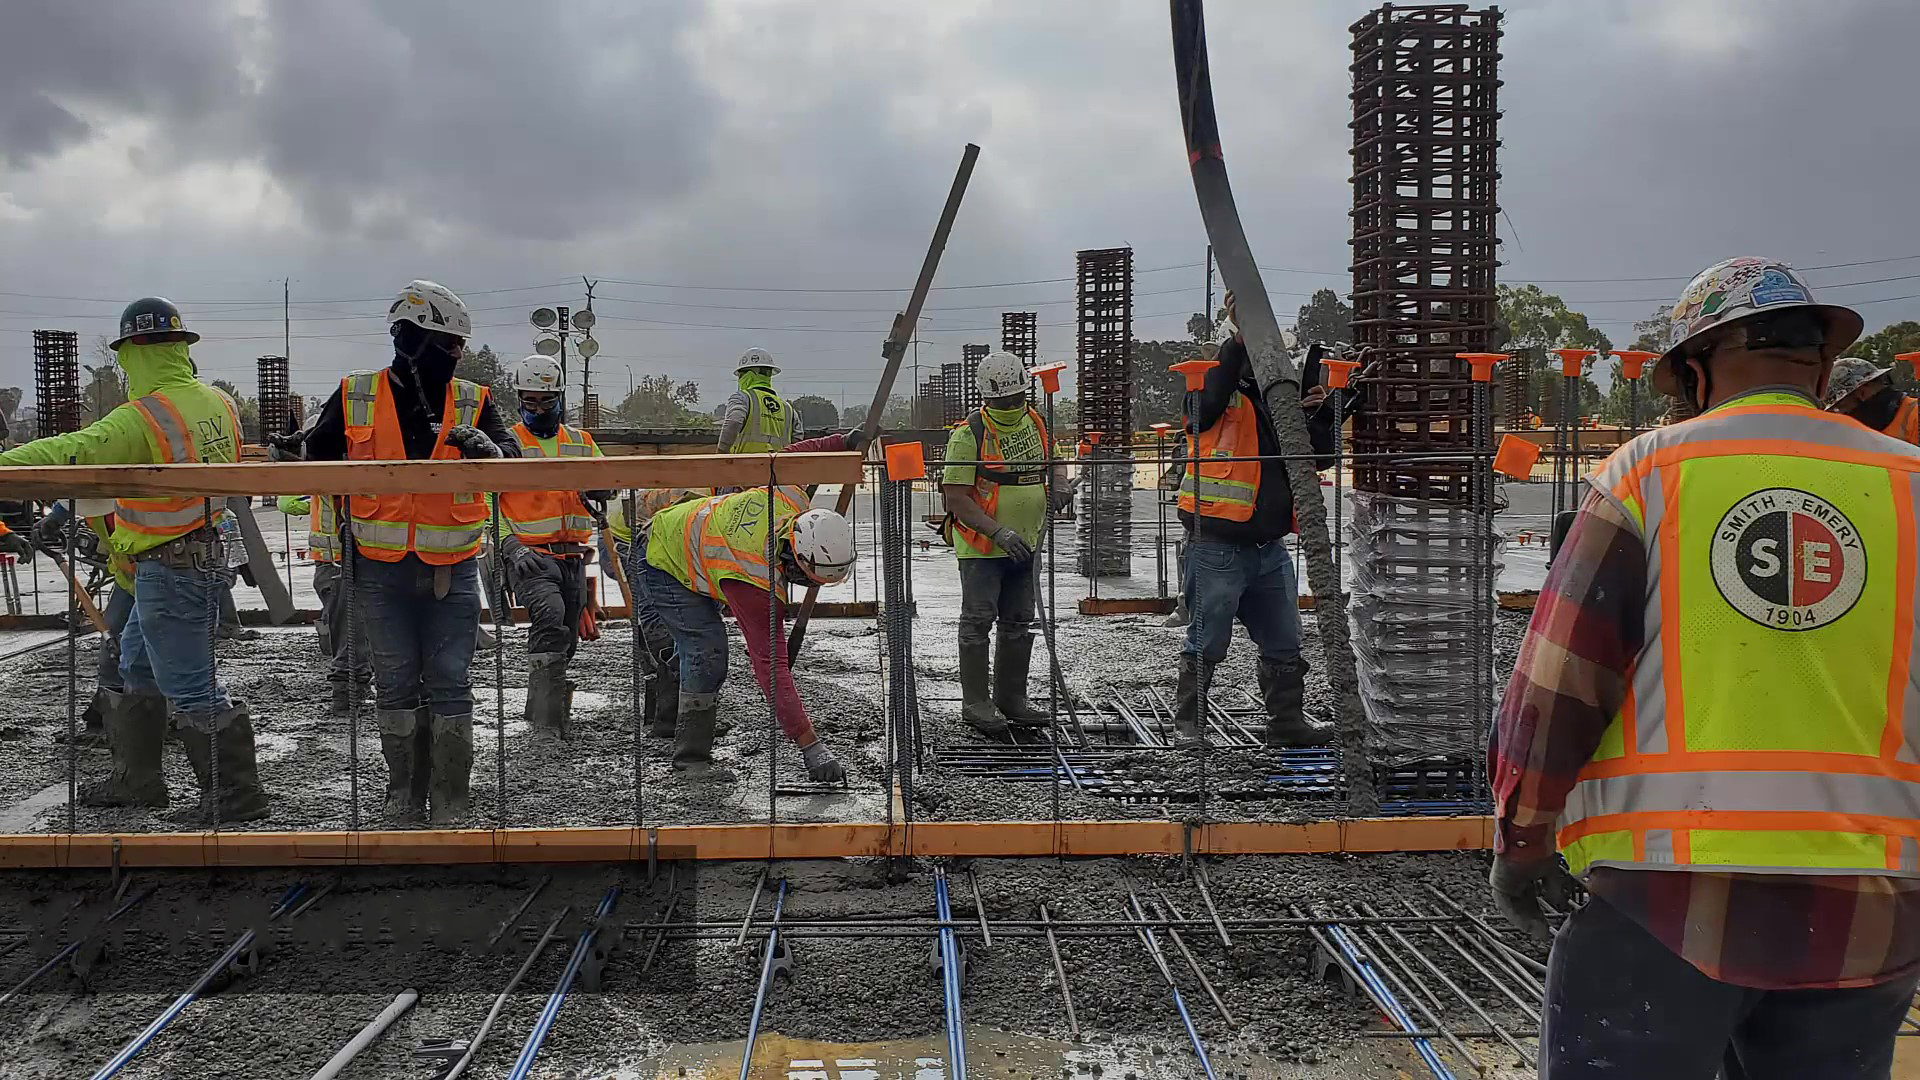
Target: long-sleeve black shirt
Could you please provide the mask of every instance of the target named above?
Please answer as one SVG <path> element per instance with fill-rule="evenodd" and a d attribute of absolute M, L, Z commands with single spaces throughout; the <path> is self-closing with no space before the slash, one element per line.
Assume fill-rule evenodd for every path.
<path fill-rule="evenodd" d="M 1218 364 L 1207 372 L 1203 389 L 1187 394 L 1186 407 L 1189 431 L 1196 433 L 1209 429 L 1221 420 L 1236 390 L 1250 398 L 1257 418 L 1259 455 L 1265 456 L 1282 454 L 1269 411 L 1255 379 L 1247 348 L 1237 337 L 1224 344 L 1217 355 Z M 1243 523 L 1181 511 L 1179 517 L 1193 540 L 1249 546 L 1272 542 L 1293 531 L 1294 501 L 1286 470 L 1291 462 L 1263 461 L 1253 515 Z M 1327 406 L 1307 411 L 1306 424 L 1317 467 L 1331 467 L 1335 441 L 1333 408 Z"/>
<path fill-rule="evenodd" d="M 428 416 L 421 403 L 421 395 L 414 392 L 399 369 L 390 367 L 385 371 L 393 381 L 392 394 L 408 459 L 421 460 L 431 458 L 437 437 L 431 425 L 441 421 L 441 415 Z M 346 460 L 348 447 L 340 389 L 336 390 L 323 407 L 320 417 L 304 442 L 307 460 Z M 484 404 L 476 426 L 496 443 L 505 457 L 520 457 L 519 446 L 490 392 Z M 445 403 L 445 384 L 428 388 L 425 395 L 437 410 Z"/>

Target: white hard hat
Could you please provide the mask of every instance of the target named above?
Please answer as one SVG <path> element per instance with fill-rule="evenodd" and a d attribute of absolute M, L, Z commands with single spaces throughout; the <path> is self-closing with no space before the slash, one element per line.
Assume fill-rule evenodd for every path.
<path fill-rule="evenodd" d="M 558 362 L 552 358 L 540 355 L 529 355 L 516 362 L 509 373 L 510 385 L 514 390 L 552 393 L 559 394 L 562 390 L 562 373 Z"/>
<path fill-rule="evenodd" d="M 979 361 L 975 377 L 976 388 L 982 399 L 991 399 L 1026 393 L 1030 384 L 1031 376 L 1021 358 L 1007 351 L 995 351 L 988 354 Z"/>
<path fill-rule="evenodd" d="M 1817 303 L 1808 284 L 1786 263 L 1755 257 L 1739 257 L 1720 262 L 1699 273 L 1682 292 L 1668 314 L 1667 346 L 1653 372 L 1656 389 L 1673 396 L 1679 388 L 1674 368 L 1689 346 L 1708 333 L 1758 315 L 1799 308 L 1810 308 L 1825 328 L 1824 354 L 1832 357 L 1855 343 L 1863 328 L 1863 318 L 1847 307 Z"/>
<path fill-rule="evenodd" d="M 1867 360 L 1851 357 L 1844 357 L 1835 361 L 1829 380 L 1828 393 L 1824 404 L 1826 409 L 1832 410 L 1852 393 L 1864 385 L 1886 375 L 1893 369 L 1889 366 L 1878 366 Z"/>
<path fill-rule="evenodd" d="M 465 339 L 472 336 L 472 326 L 469 312 L 463 301 L 450 290 L 432 281 L 416 279 L 402 290 L 389 309 L 388 323 L 412 322 L 425 329 L 452 335 Z"/>
<path fill-rule="evenodd" d="M 772 354 L 762 347 L 753 347 L 745 351 L 741 356 L 735 370 L 736 376 L 750 369 L 766 369 L 773 374 L 779 374 L 781 369 L 774 364 Z"/>
<path fill-rule="evenodd" d="M 846 519 L 834 511 L 823 509 L 809 509 L 792 520 L 791 542 L 794 555 L 811 577 L 823 584 L 837 584 L 848 576 L 855 560 L 856 548 L 853 529 Z"/>

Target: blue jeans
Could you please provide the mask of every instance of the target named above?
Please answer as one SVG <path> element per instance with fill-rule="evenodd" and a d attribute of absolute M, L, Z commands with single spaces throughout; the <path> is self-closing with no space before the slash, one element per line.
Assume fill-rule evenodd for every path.
<path fill-rule="evenodd" d="M 215 676 L 213 633 L 217 620 L 220 571 L 212 569 L 175 568 L 157 559 L 136 562 L 134 604 L 121 635 L 120 680 L 127 693 L 164 695 L 175 711 L 203 715 L 221 712 L 230 707 L 230 700 Z"/>
<path fill-rule="evenodd" d="M 108 629 L 108 635 L 101 643 L 96 660 L 96 682 L 99 687 L 118 692 L 124 689 L 120 674 L 121 643 L 134 606 L 133 594 L 116 583 L 111 586 L 107 602 L 101 610 Z"/>
<path fill-rule="evenodd" d="M 353 563 L 356 610 L 364 614 L 366 633 L 372 650 L 377 707 L 382 710 L 406 710 L 425 705 L 436 716 L 467 716 L 473 712 L 470 667 L 475 649 L 481 597 L 476 558 L 447 566 L 451 582 L 445 597 L 435 597 L 432 583 L 437 569 L 410 555 L 397 562 L 383 562 L 360 556 Z"/>
<path fill-rule="evenodd" d="M 642 561 L 638 586 L 671 635 L 677 652 L 683 693 L 704 694 L 718 692 L 728 673 L 729 640 L 718 604 L 711 598 L 692 592 L 670 574 Z"/>
<path fill-rule="evenodd" d="M 1277 540 L 1256 547 L 1195 540 L 1187 543 L 1182 572 L 1182 593 L 1191 615 L 1183 652 L 1217 664 L 1226 657 L 1236 616 L 1265 660 L 1291 660 L 1302 651 L 1296 571 L 1283 543 Z"/>

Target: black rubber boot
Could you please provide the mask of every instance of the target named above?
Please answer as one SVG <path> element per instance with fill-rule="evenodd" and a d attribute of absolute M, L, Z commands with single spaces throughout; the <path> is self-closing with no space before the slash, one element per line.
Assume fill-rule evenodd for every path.
<path fill-rule="evenodd" d="M 1210 682 L 1209 666 L 1198 655 L 1182 653 L 1180 657 L 1174 705 L 1175 745 L 1185 747 L 1202 745 L 1202 715 L 1204 692 Z"/>
<path fill-rule="evenodd" d="M 270 807 L 259 782 L 255 741 L 250 716 L 244 703 L 236 700 L 230 709 L 215 719 L 214 750 L 218 758 L 220 791 L 218 797 L 220 821 L 249 821 L 267 818 L 270 814 Z"/>
<path fill-rule="evenodd" d="M 378 719 L 382 748 L 389 772 L 386 799 L 383 810 L 388 820 L 410 823 L 422 820 L 425 802 L 416 795 L 414 788 L 416 770 L 424 771 L 427 762 L 415 758 L 417 716 L 414 709 L 379 710 Z"/>
<path fill-rule="evenodd" d="M 419 806 L 423 816 L 428 802 L 432 772 L 434 734 L 430 709 L 424 705 L 414 708 L 415 724 L 413 731 L 412 768 L 410 791 L 413 804 Z"/>
<path fill-rule="evenodd" d="M 655 658 L 655 674 L 646 684 L 646 714 L 649 725 L 649 733 L 657 737 L 672 738 L 677 723 L 680 680 L 680 672 L 677 654 L 669 642 L 658 647 L 652 639 L 643 644 Z"/>
<path fill-rule="evenodd" d="M 962 718 L 977 731 L 991 738 L 1002 738 L 1008 730 L 1008 722 L 993 705 L 989 689 L 989 646 L 987 642 L 960 642 L 959 651 L 960 680 L 962 696 Z"/>
<path fill-rule="evenodd" d="M 526 718 L 534 733 L 565 738 L 569 724 L 566 677 L 567 658 L 565 653 L 537 653 L 529 655 L 529 677 Z"/>
<path fill-rule="evenodd" d="M 163 696 L 151 694 L 124 694 L 100 689 L 95 696 L 103 702 L 102 719 L 113 761 L 110 778 L 81 786 L 77 797 L 80 805 L 100 807 L 144 806 L 159 808 L 168 806 L 169 797 L 161 769 L 167 724 L 167 704 Z"/>
<path fill-rule="evenodd" d="M 1256 670 L 1257 680 L 1268 716 L 1264 736 L 1266 746 L 1278 748 L 1294 748 L 1324 745 L 1330 741 L 1332 733 L 1311 723 L 1304 716 L 1304 677 L 1310 666 L 1304 657 L 1296 656 L 1285 660 L 1259 659 Z"/>
<path fill-rule="evenodd" d="M 453 716 L 434 715 L 431 720 L 432 740 L 431 779 L 429 802 L 431 823 L 437 825 L 459 823 L 471 813 L 470 782 L 474 754 L 471 714 Z"/>
<path fill-rule="evenodd" d="M 1051 716 L 1028 697 L 1027 688 L 1034 642 L 1031 634 L 1023 632 L 1016 635 L 1001 634 L 997 635 L 993 669 L 993 703 L 1011 725 L 1023 727 L 1045 727 Z"/>
<path fill-rule="evenodd" d="M 730 782 L 734 777 L 730 771 L 716 766 L 713 761 L 712 750 L 719 694 L 683 692 L 679 696 L 679 712 L 672 763 L 675 772 L 690 779 L 703 779 Z"/>

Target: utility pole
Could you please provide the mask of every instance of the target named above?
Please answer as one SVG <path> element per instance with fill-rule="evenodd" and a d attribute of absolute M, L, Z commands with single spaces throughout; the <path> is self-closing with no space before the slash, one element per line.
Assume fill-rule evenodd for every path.
<path fill-rule="evenodd" d="M 581 401 L 583 410 L 590 390 L 590 362 L 595 351 L 584 348 L 580 349 L 582 370 L 582 394 Z M 586 312 L 591 313 L 593 309 L 594 290 L 598 281 L 589 281 L 583 274 L 582 279 L 586 292 Z M 588 314 L 583 326 L 581 320 L 576 316 L 575 325 L 581 329 L 590 331 L 595 324 L 596 316 Z"/>
<path fill-rule="evenodd" d="M 283 356 L 286 357 L 291 369 L 290 330 L 290 278 L 284 278 L 283 286 Z"/>
<path fill-rule="evenodd" d="M 1205 307 L 1204 312 L 1206 321 L 1210 330 L 1214 327 L 1215 315 L 1215 308 L 1213 299 L 1214 281 L 1214 268 L 1213 249 L 1212 245 L 1208 243 L 1206 251 Z"/>

